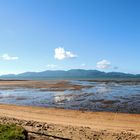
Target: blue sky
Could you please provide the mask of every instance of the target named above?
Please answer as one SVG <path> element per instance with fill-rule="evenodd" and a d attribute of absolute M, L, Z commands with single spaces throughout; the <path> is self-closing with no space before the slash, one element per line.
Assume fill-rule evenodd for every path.
<path fill-rule="evenodd" d="M 0 0 L 0 74 L 14 73 L 18 73 L 26 71 L 41 71 L 49 69 L 65 69 L 63 70 L 80 68 L 87 69 L 97 69 L 103 71 L 117 71 L 133 73 L 140 73 L 140 0 Z"/>

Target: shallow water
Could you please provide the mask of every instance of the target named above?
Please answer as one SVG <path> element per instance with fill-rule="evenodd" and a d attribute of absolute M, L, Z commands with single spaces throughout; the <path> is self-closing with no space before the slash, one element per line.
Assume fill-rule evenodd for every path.
<path fill-rule="evenodd" d="M 80 85 L 93 86 L 90 88 L 83 88 L 80 90 L 74 90 L 56 91 L 52 91 L 40 89 L 23 88 L 15 87 L 0 87 L 0 103 L 12 104 L 21 105 L 28 105 L 50 107 L 55 107 L 71 109 L 85 110 L 96 111 L 107 111 L 120 112 L 135 113 L 139 113 L 140 115 L 140 83 L 136 84 L 132 82 L 127 83 L 105 82 L 97 82 L 73 80 L 69 82 L 74 85 Z"/>

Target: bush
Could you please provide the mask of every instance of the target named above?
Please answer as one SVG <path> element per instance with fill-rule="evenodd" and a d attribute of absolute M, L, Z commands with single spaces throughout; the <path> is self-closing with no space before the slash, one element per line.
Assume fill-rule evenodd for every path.
<path fill-rule="evenodd" d="M 15 124 L 11 125 L 4 125 L 0 124 L 0 140 L 25 140 L 26 138 L 26 132 L 22 127 L 14 125 Z"/>

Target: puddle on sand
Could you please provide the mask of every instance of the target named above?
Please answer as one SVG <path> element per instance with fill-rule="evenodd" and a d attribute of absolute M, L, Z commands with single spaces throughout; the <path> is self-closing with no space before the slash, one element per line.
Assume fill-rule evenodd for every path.
<path fill-rule="evenodd" d="M 67 90 L 61 91 L 59 90 L 49 91 L 49 89 L 41 89 L 21 88 L 17 87 L 13 88 L 9 87 L 0 87 L 0 103 L 12 104 L 23 105 L 44 106 L 51 107 L 57 107 L 71 109 L 85 110 L 96 111 L 107 111 L 120 112 L 135 113 L 139 113 L 140 115 L 140 84 L 126 83 L 104 82 L 100 82 L 80 81 L 76 80 L 74 81 L 70 81 L 70 84 L 76 85 L 93 86 L 90 88 L 83 88 L 79 90 Z"/>

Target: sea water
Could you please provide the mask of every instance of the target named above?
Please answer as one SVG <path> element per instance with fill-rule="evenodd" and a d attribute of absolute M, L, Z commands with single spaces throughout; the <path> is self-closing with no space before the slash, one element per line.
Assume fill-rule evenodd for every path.
<path fill-rule="evenodd" d="M 74 85 L 78 85 L 91 86 L 90 88 L 83 88 L 79 90 L 72 90 L 56 91 L 43 90 L 42 88 L 34 89 L 29 88 L 11 87 L 13 88 L 9 87 L 0 86 L 0 103 L 8 104 L 23 105 L 35 106 L 52 107 L 71 109 L 81 110 L 96 111 L 108 111 L 117 112 L 136 113 L 140 113 L 140 83 L 128 82 L 98 82 L 82 80 L 70 80 L 70 83 Z"/>

